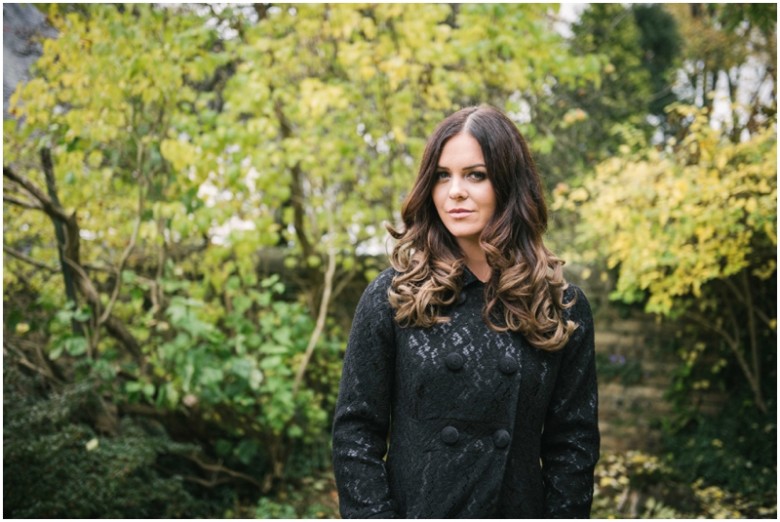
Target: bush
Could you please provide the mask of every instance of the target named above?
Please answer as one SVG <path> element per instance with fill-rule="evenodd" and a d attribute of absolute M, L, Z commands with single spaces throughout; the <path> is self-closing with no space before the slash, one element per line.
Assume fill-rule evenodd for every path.
<path fill-rule="evenodd" d="M 629 451 L 625 453 L 607 453 L 603 454 L 595 470 L 595 490 L 593 507 L 591 515 L 595 518 L 677 518 L 683 516 L 678 510 L 666 504 L 666 498 L 671 496 L 675 488 L 671 484 L 672 471 L 659 457 L 635 451 Z"/>
<path fill-rule="evenodd" d="M 270 518 L 301 518 L 308 519 L 339 518 L 337 500 L 335 494 L 335 485 L 332 473 L 315 475 L 302 479 L 296 487 L 288 487 L 273 498 L 264 497 L 259 501 L 253 514 L 255 518 L 265 519 Z"/>
<path fill-rule="evenodd" d="M 27 394 L 33 381 L 4 365 L 4 516 L 14 518 L 158 518 L 220 516 L 220 506 L 197 499 L 186 489 L 180 476 L 166 476 L 158 470 L 157 463 L 162 455 L 192 451 L 192 446 L 174 443 L 161 431 L 129 418 L 121 421 L 117 436 L 100 436 L 81 417 L 85 411 L 94 410 L 96 398 L 91 386 L 85 382 L 45 396 Z"/>
<path fill-rule="evenodd" d="M 741 485 L 746 485 L 752 475 L 744 471 L 735 473 L 723 455 L 714 455 L 701 448 L 679 447 L 678 452 L 661 457 L 636 451 L 621 453 L 605 453 L 596 467 L 595 476 L 595 494 L 591 516 L 598 518 L 776 518 L 776 500 L 775 472 L 770 468 L 776 460 L 766 461 L 766 466 L 755 463 L 751 466 L 759 475 L 752 488 L 730 489 L 724 485 L 724 479 L 729 472 L 725 468 L 732 469 L 731 473 L 738 475 Z M 680 455 L 690 455 L 687 460 Z"/>
<path fill-rule="evenodd" d="M 322 337 L 297 395 L 293 381 L 314 324 L 302 304 L 286 300 L 278 276 L 265 279 L 248 289 L 231 276 L 225 286 L 226 306 L 217 297 L 190 297 L 197 282 L 164 280 L 171 285 L 169 302 L 164 317 L 148 333 L 144 367 L 127 365 L 116 353 L 116 346 L 109 342 L 91 357 L 83 351 L 61 350 L 62 340 L 75 339 L 70 320 L 82 312 L 66 306 L 39 330 L 26 332 L 25 338 L 11 334 L 6 337 L 13 354 L 4 361 L 5 511 L 19 517 L 162 517 L 229 516 L 230 509 L 243 513 L 263 495 L 271 499 L 330 466 L 328 412 L 333 411 L 343 344 L 335 333 Z M 39 353 L 63 376 L 35 379 L 24 361 Z M 42 317 L 46 312 L 36 308 L 29 316 Z M 128 279 L 126 286 L 132 288 L 139 283 Z M 38 373 L 49 367 L 41 362 Z"/>
<path fill-rule="evenodd" d="M 758 413 L 749 400 L 738 396 L 731 399 L 717 416 L 701 415 L 688 421 L 685 426 L 675 429 L 667 429 L 664 440 L 668 461 L 674 468 L 679 481 L 693 483 L 693 490 L 706 516 L 720 518 L 729 517 L 772 517 L 776 516 L 777 440 L 776 407 L 774 401 L 769 404 L 772 415 L 768 417 Z"/>
<path fill-rule="evenodd" d="M 189 297 L 197 283 L 178 282 L 182 294 L 171 297 L 166 313 L 166 322 L 150 334 L 151 344 L 156 347 L 150 362 L 152 376 L 127 383 L 121 393 L 128 402 L 153 402 L 161 411 L 182 412 L 200 418 L 209 437 L 210 452 L 229 467 L 241 469 L 262 483 L 262 491 L 267 494 L 282 481 L 296 474 L 296 469 L 288 469 L 288 461 L 295 452 L 314 457 L 304 463 L 304 467 L 319 467 L 330 462 L 329 454 L 322 458 L 320 448 L 327 447 L 328 414 L 336 397 L 341 341 L 337 338 L 322 338 L 299 390 L 295 389 L 294 381 L 314 325 L 304 305 L 283 299 L 285 289 L 278 276 L 265 278 L 254 288 L 231 275 L 224 288 L 225 305 L 218 299 L 201 299 Z"/>

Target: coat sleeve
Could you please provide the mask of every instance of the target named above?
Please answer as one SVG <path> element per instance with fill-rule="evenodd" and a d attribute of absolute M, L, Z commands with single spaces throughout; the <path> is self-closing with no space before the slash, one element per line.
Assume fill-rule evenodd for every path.
<path fill-rule="evenodd" d="M 594 469 L 599 456 L 600 437 L 598 427 L 598 397 L 595 362 L 594 333 L 592 314 L 588 301 L 582 291 L 572 285 L 567 293 L 577 298 L 568 315 L 578 326 L 563 351 L 555 386 L 546 416 L 541 446 L 542 470 L 545 486 L 547 518 L 589 518 L 593 495 Z"/>
<path fill-rule="evenodd" d="M 394 518 L 396 507 L 391 495 L 384 458 L 387 448 L 387 438 L 390 421 L 392 386 L 394 372 L 395 350 L 393 315 L 388 303 L 387 290 L 391 274 L 385 271 L 365 291 L 358 305 L 354 318 L 345 356 L 333 428 L 333 462 L 342 518 Z"/>

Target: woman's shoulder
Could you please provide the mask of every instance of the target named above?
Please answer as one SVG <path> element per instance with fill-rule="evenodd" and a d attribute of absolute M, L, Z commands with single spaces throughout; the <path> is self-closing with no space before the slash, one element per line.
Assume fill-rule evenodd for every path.
<path fill-rule="evenodd" d="M 565 318 L 580 324 L 586 324 L 592 322 L 592 313 L 590 304 L 583 290 L 577 285 L 572 283 L 568 283 L 564 291 L 563 298 L 563 302 L 565 307 Z"/>
<path fill-rule="evenodd" d="M 393 279 L 399 272 L 392 267 L 388 267 L 383 270 L 369 283 L 369 287 L 389 287 Z"/>
<path fill-rule="evenodd" d="M 388 292 L 394 276 L 396 273 L 391 267 L 380 272 L 366 287 L 357 306 L 353 320 L 353 329 L 373 329 L 375 334 L 392 327 L 393 312 L 389 302 Z"/>
<path fill-rule="evenodd" d="M 564 303 L 572 302 L 572 300 L 587 299 L 584 292 L 581 287 L 571 282 L 566 281 L 564 291 Z"/>
<path fill-rule="evenodd" d="M 393 279 L 398 272 L 391 267 L 389 267 L 380 272 L 367 286 L 364 291 L 361 299 L 364 303 L 373 307 L 388 303 L 388 291 L 392 283 Z"/>

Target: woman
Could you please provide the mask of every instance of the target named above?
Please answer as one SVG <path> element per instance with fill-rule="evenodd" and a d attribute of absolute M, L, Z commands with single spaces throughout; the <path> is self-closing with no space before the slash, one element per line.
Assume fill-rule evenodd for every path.
<path fill-rule="evenodd" d="M 598 458 L 599 444 L 592 316 L 583 292 L 564 281 L 561 261 L 542 244 L 547 218 L 540 180 L 524 140 L 510 119 L 494 108 L 483 106 L 461 110 L 443 121 L 428 141 L 416 182 L 402 208 L 404 229 L 389 231 L 397 241 L 391 256 L 392 266 L 368 286 L 358 306 L 348 344 L 333 429 L 333 462 L 343 518 L 489 518 L 588 517 L 592 499 L 594 466 Z"/>

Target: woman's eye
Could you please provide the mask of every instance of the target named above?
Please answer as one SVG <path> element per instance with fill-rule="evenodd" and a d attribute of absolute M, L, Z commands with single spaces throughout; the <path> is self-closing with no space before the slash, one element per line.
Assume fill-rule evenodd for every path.
<path fill-rule="evenodd" d="M 469 176 L 472 180 L 477 181 L 482 181 L 486 179 L 487 178 L 487 174 L 483 172 L 478 171 L 474 171 L 469 174 Z"/>
<path fill-rule="evenodd" d="M 448 172 L 444 171 L 440 171 L 436 173 L 436 179 L 438 180 L 442 180 L 449 179 L 450 175 Z"/>

